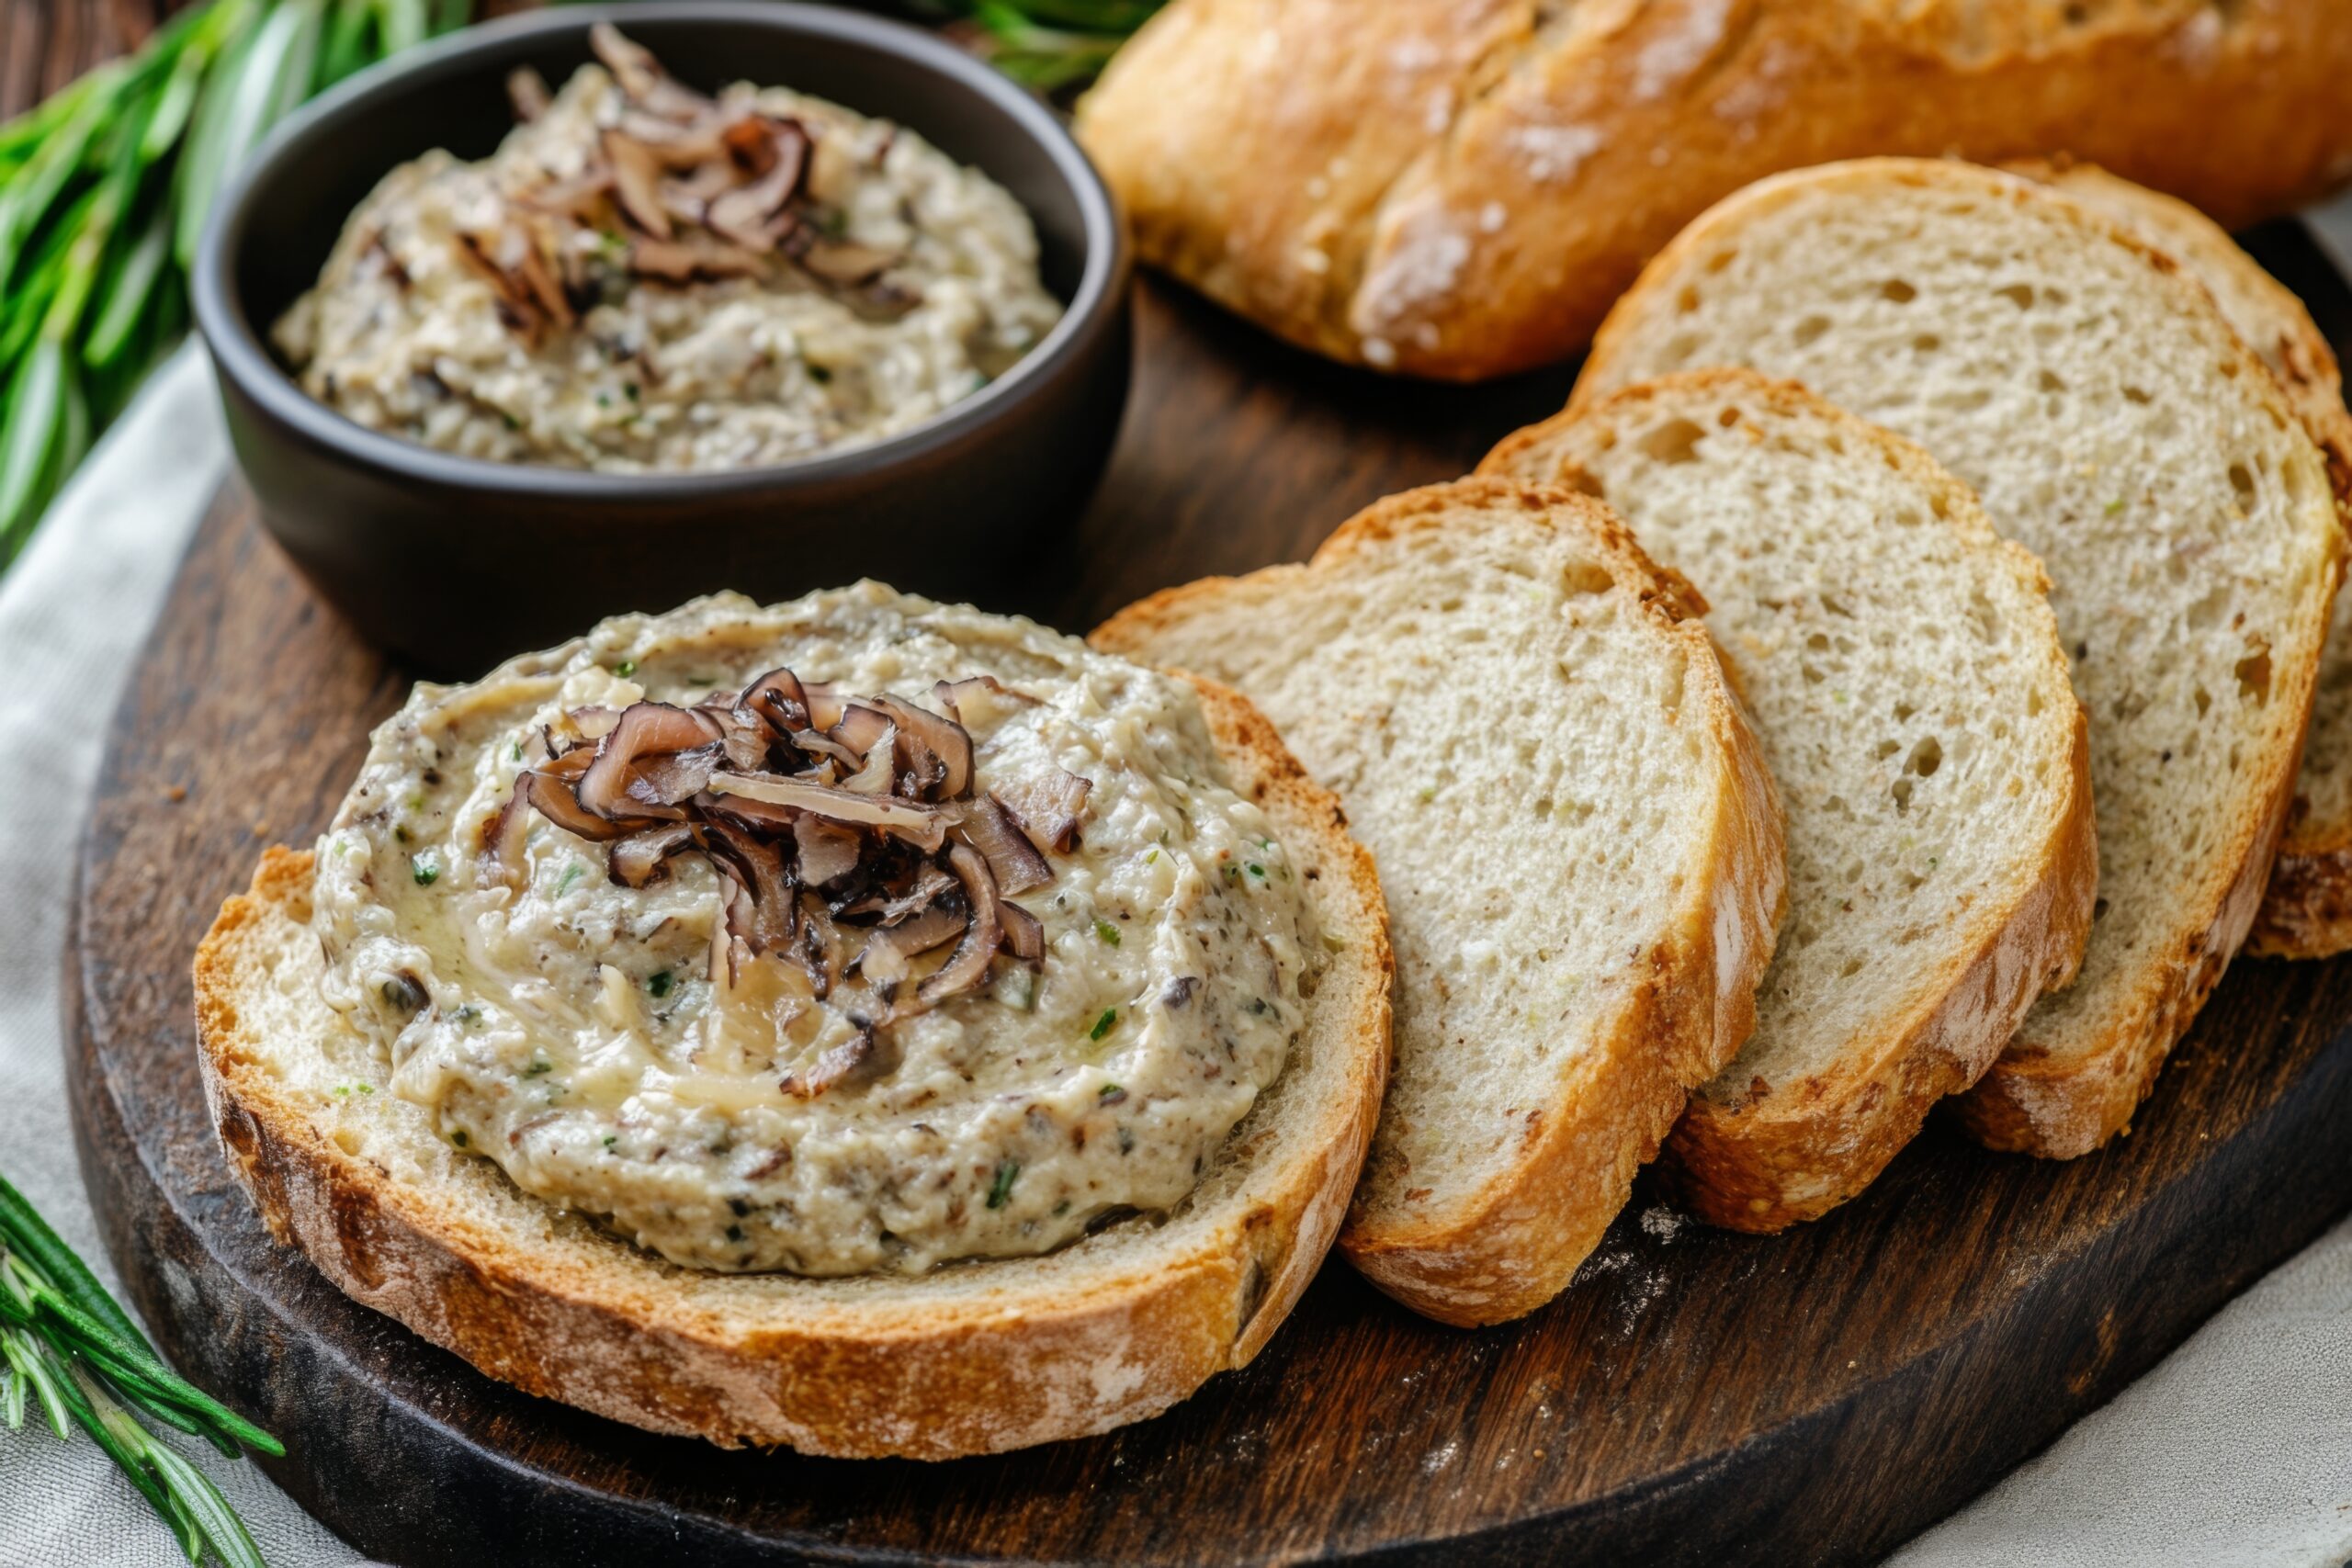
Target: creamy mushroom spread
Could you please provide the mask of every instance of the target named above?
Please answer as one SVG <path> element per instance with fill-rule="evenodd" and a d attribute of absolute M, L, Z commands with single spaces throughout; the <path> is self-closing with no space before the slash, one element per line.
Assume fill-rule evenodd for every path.
<path fill-rule="evenodd" d="M 919 424 L 1004 372 L 1046 333 L 1061 310 L 1040 282 L 1035 229 L 1014 197 L 907 130 L 807 95 L 738 84 L 710 100 L 667 78 L 646 52 L 602 26 L 594 42 L 608 69 L 585 65 L 554 96 L 534 75 L 518 75 L 513 95 L 526 121 L 480 164 L 437 151 L 393 171 L 351 217 L 318 282 L 277 323 L 274 338 L 309 394 L 361 423 L 468 457 L 610 471 L 695 470 L 771 464 L 878 439 Z"/>
<path fill-rule="evenodd" d="M 837 1276 L 1052 1249 L 1109 1215 L 1176 1205 L 1283 1063 L 1323 951 L 1296 866 L 1259 807 L 1234 794 L 1191 688 L 1029 624 L 863 585 L 765 609 L 733 594 L 606 624 L 567 648 L 514 660 L 475 685 L 423 685 L 375 734 L 366 768 L 317 850 L 314 926 L 327 954 L 325 998 L 389 1057 L 393 1091 L 427 1109 L 450 1144 L 495 1160 L 523 1190 L 589 1213 L 682 1265 Z"/>

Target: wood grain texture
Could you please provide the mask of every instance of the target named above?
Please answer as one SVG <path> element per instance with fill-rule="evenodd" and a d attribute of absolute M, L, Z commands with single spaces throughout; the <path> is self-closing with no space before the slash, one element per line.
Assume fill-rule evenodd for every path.
<path fill-rule="evenodd" d="M 68 1037 L 84 1166 L 112 1254 L 175 1359 L 290 1441 L 270 1472 L 310 1509 L 369 1554 L 404 1564 L 990 1561 L 1194 1563 L 1355 1558 L 1389 1562 L 1855 1562 L 1872 1559 L 1965 1500 L 2143 1370 L 2224 1301 L 2352 1205 L 2352 964 L 2239 964 L 2174 1059 L 2130 1137 L 2072 1165 L 1991 1155 L 1936 1124 L 1860 1200 L 1781 1237 L 1743 1237 L 1682 1222 L 1645 1189 L 1563 1298 L 1523 1322 L 1468 1334 L 1419 1321 L 1333 1262 L 1264 1354 L 1159 1419 L 1097 1439 L 940 1466 L 729 1453 L 644 1434 L 514 1393 L 338 1294 L 301 1258 L 272 1245 L 213 1145 L 196 1072 L 187 960 L 221 897 L 243 886 L 262 844 L 316 833 L 406 683 L 302 587 L 232 489 L 206 523 L 114 723 L 82 859 L 67 988 Z M 1139 299 L 1139 383 L 1120 448 L 1048 614 L 1079 627 L 1152 587 L 1300 556 L 1365 501 L 1465 469 L 1500 434 L 1559 406 L 1564 373 L 1464 391 L 1379 382 L 1278 347 L 1193 300 L 1148 287 Z M 2307 291 L 2332 329 L 2346 322 L 2346 296 L 2299 228 L 2264 237 L 2263 258 Z"/>

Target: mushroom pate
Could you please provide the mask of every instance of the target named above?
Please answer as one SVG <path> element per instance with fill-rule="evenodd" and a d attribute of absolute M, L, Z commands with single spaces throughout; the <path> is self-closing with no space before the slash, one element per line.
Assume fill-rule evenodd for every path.
<path fill-rule="evenodd" d="M 364 425 L 469 457 L 617 472 L 703 470 L 772 464 L 876 440 L 922 423 L 1001 374 L 1046 335 L 1061 311 L 1040 280 L 1035 226 L 1010 193 L 902 128 L 788 89 L 736 84 L 711 99 L 676 83 L 642 50 L 601 23 L 592 35 L 598 57 L 556 94 L 526 71 L 510 85 L 521 123 L 489 159 L 469 164 L 439 150 L 392 171 L 353 215 L 314 287 L 277 322 L 273 337 L 307 393 Z"/>
<path fill-rule="evenodd" d="M 449 1143 L 496 1161 L 523 1190 L 593 1215 L 681 1265 L 845 1275 L 1053 1249 L 1113 1214 L 1175 1206 L 1285 1061 L 1324 952 L 1299 875 L 1260 807 L 1234 794 L 1192 688 L 1023 621 L 901 595 L 872 582 L 768 608 L 726 594 L 659 616 L 620 616 L 556 651 L 515 659 L 471 686 L 423 685 L 375 734 L 367 765 L 318 847 L 313 922 L 328 959 L 325 998 L 389 1058 L 393 1091 L 426 1108 Z"/>

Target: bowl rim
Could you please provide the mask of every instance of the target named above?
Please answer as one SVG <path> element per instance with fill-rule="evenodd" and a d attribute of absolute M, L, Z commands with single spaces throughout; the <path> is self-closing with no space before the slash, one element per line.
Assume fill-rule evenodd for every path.
<path fill-rule="evenodd" d="M 857 479 L 955 446 L 1018 415 L 1084 344 L 1115 324 L 1125 307 L 1132 258 L 1118 205 L 1090 159 L 1048 106 L 1002 74 L 936 36 L 893 19 L 794 0 L 624 0 L 531 11 L 468 28 L 368 68 L 298 109 L 267 135 L 218 199 L 200 236 L 189 288 L 194 318 L 220 378 L 296 436 L 366 466 L 438 487 L 580 502 L 682 502 Z M 1080 276 L 1055 326 L 1004 375 L 910 429 L 868 444 L 763 466 L 689 472 L 616 473 L 458 456 L 362 425 L 304 392 L 267 349 L 233 283 L 231 252 L 243 243 L 252 209 L 293 149 L 348 120 L 383 110 L 418 83 L 545 35 L 577 35 L 605 20 L 625 29 L 639 21 L 712 25 L 817 35 L 899 57 L 990 103 L 1045 151 L 1079 206 L 1084 249 Z"/>

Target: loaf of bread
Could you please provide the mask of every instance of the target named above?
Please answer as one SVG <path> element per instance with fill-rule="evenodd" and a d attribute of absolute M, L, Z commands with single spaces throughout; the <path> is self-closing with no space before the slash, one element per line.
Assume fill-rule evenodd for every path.
<path fill-rule="evenodd" d="M 1645 273 L 1600 331 L 1572 407 L 1672 370 L 1741 364 L 1789 379 L 1917 442 L 1974 489 L 1996 528 L 2040 556 L 2089 728 L 2100 872 L 2096 919 L 2076 984 L 2042 998 L 1993 1070 L 1959 1104 L 1971 1130 L 1993 1145 L 2064 1158 L 2088 1152 L 2122 1129 L 2250 929 L 2292 794 L 2344 547 L 2328 468 L 2278 383 L 2179 265 L 2070 197 L 2019 177 L 1951 162 L 1880 159 L 1796 171 L 1760 182 L 1699 218 Z"/>
<path fill-rule="evenodd" d="M 1606 501 L 1659 560 L 1702 586 L 1709 626 L 1748 705 L 1786 811 L 1790 919 L 1758 998 L 1758 1029 L 1731 1065 L 1697 1092 L 1667 1144 L 1667 1180 L 1686 1206 L 1717 1225 L 1764 1232 L 1818 1216 L 1863 1190 L 1917 1132 L 1935 1100 L 1970 1087 L 1991 1066 L 2035 999 L 2075 977 L 2091 920 L 2097 873 L 2086 716 L 2073 692 L 2040 563 L 1996 533 L 1966 487 L 1917 447 L 1789 384 L 1735 368 L 1669 375 L 1514 434 L 1489 455 L 1481 471 L 1572 486 Z"/>
<path fill-rule="evenodd" d="M 2352 175 L 2352 118 L 2342 106 L 2352 71 L 2352 4 L 2330 0 L 1174 0 L 1121 53 L 1080 112 L 1079 131 L 1132 216 L 1143 256 L 1282 336 L 1342 360 L 1443 378 L 1478 378 L 1565 357 L 1579 348 L 1645 261 L 1709 204 L 1759 177 L 1787 168 L 1879 152 L 1996 160 L 2067 152 L 2191 201 L 2232 227 L 2300 204 Z"/>
<path fill-rule="evenodd" d="M 1311 562 L 1171 589 L 1127 608 L 1093 634 L 1099 647 L 1233 683 L 1264 710 L 1314 776 L 1336 793 L 1377 863 L 1396 949 L 1396 1069 L 1340 1246 L 1374 1283 L 1424 1314 L 1455 1325 L 1488 1324 L 1535 1310 L 1568 1284 L 1696 1086 L 1713 1077 L 1747 1037 L 1784 897 L 1782 820 L 1773 787 L 1685 582 L 1645 556 L 1615 516 L 1587 496 L 1478 478 L 1396 495 L 1368 508 L 1327 541 Z"/>

